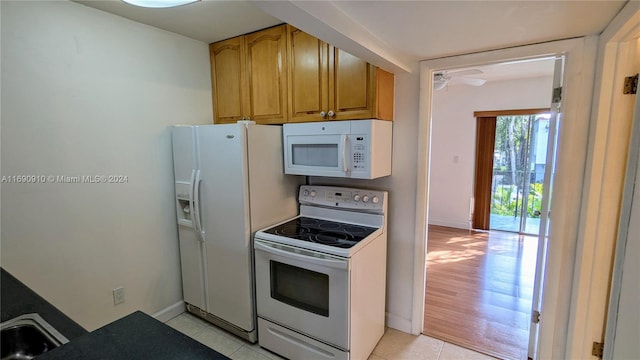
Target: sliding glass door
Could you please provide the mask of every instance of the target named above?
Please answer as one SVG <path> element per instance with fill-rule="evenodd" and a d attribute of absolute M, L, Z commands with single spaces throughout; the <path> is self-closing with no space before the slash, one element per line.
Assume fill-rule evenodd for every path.
<path fill-rule="evenodd" d="M 491 188 L 490 229 L 528 234 L 539 234 L 542 199 L 549 137 L 549 113 L 540 114 L 497 116 L 496 123 L 492 180 Z"/>

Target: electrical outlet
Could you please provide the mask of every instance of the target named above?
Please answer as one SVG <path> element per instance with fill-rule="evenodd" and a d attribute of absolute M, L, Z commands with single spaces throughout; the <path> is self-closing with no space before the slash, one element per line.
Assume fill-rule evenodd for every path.
<path fill-rule="evenodd" d="M 114 289 L 113 290 L 113 297 L 114 305 L 117 305 L 125 302 L 125 296 L 124 289 L 123 287 L 119 287 Z"/>

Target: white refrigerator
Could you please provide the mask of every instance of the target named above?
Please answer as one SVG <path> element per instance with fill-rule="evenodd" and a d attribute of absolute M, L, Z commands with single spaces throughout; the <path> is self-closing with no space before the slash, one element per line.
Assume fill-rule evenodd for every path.
<path fill-rule="evenodd" d="M 252 342 L 257 340 L 252 243 L 255 231 L 298 215 L 297 190 L 304 178 L 284 174 L 283 168 L 282 127 L 270 125 L 256 125 L 249 121 L 226 125 L 174 126 L 172 133 L 177 215 L 184 300 L 188 311 L 229 331 Z"/>

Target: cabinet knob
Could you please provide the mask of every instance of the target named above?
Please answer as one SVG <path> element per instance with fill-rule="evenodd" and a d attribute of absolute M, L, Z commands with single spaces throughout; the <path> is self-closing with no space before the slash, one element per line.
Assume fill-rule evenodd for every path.
<path fill-rule="evenodd" d="M 326 113 L 323 111 L 321 111 L 319 115 L 323 118 L 326 117 Z"/>
<path fill-rule="evenodd" d="M 327 117 L 331 117 L 335 116 L 335 113 L 331 110 L 329 110 L 327 114 L 329 116 Z"/>

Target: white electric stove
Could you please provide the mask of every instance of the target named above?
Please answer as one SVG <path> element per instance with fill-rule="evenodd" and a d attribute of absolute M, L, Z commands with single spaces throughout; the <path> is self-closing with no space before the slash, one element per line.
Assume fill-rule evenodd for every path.
<path fill-rule="evenodd" d="M 269 228 L 257 232 L 254 237 L 258 331 L 260 346 L 291 359 L 366 359 L 384 333 L 386 258 L 387 237 L 386 232 L 387 192 L 354 188 L 302 185 L 299 192 L 300 215 Z"/>

